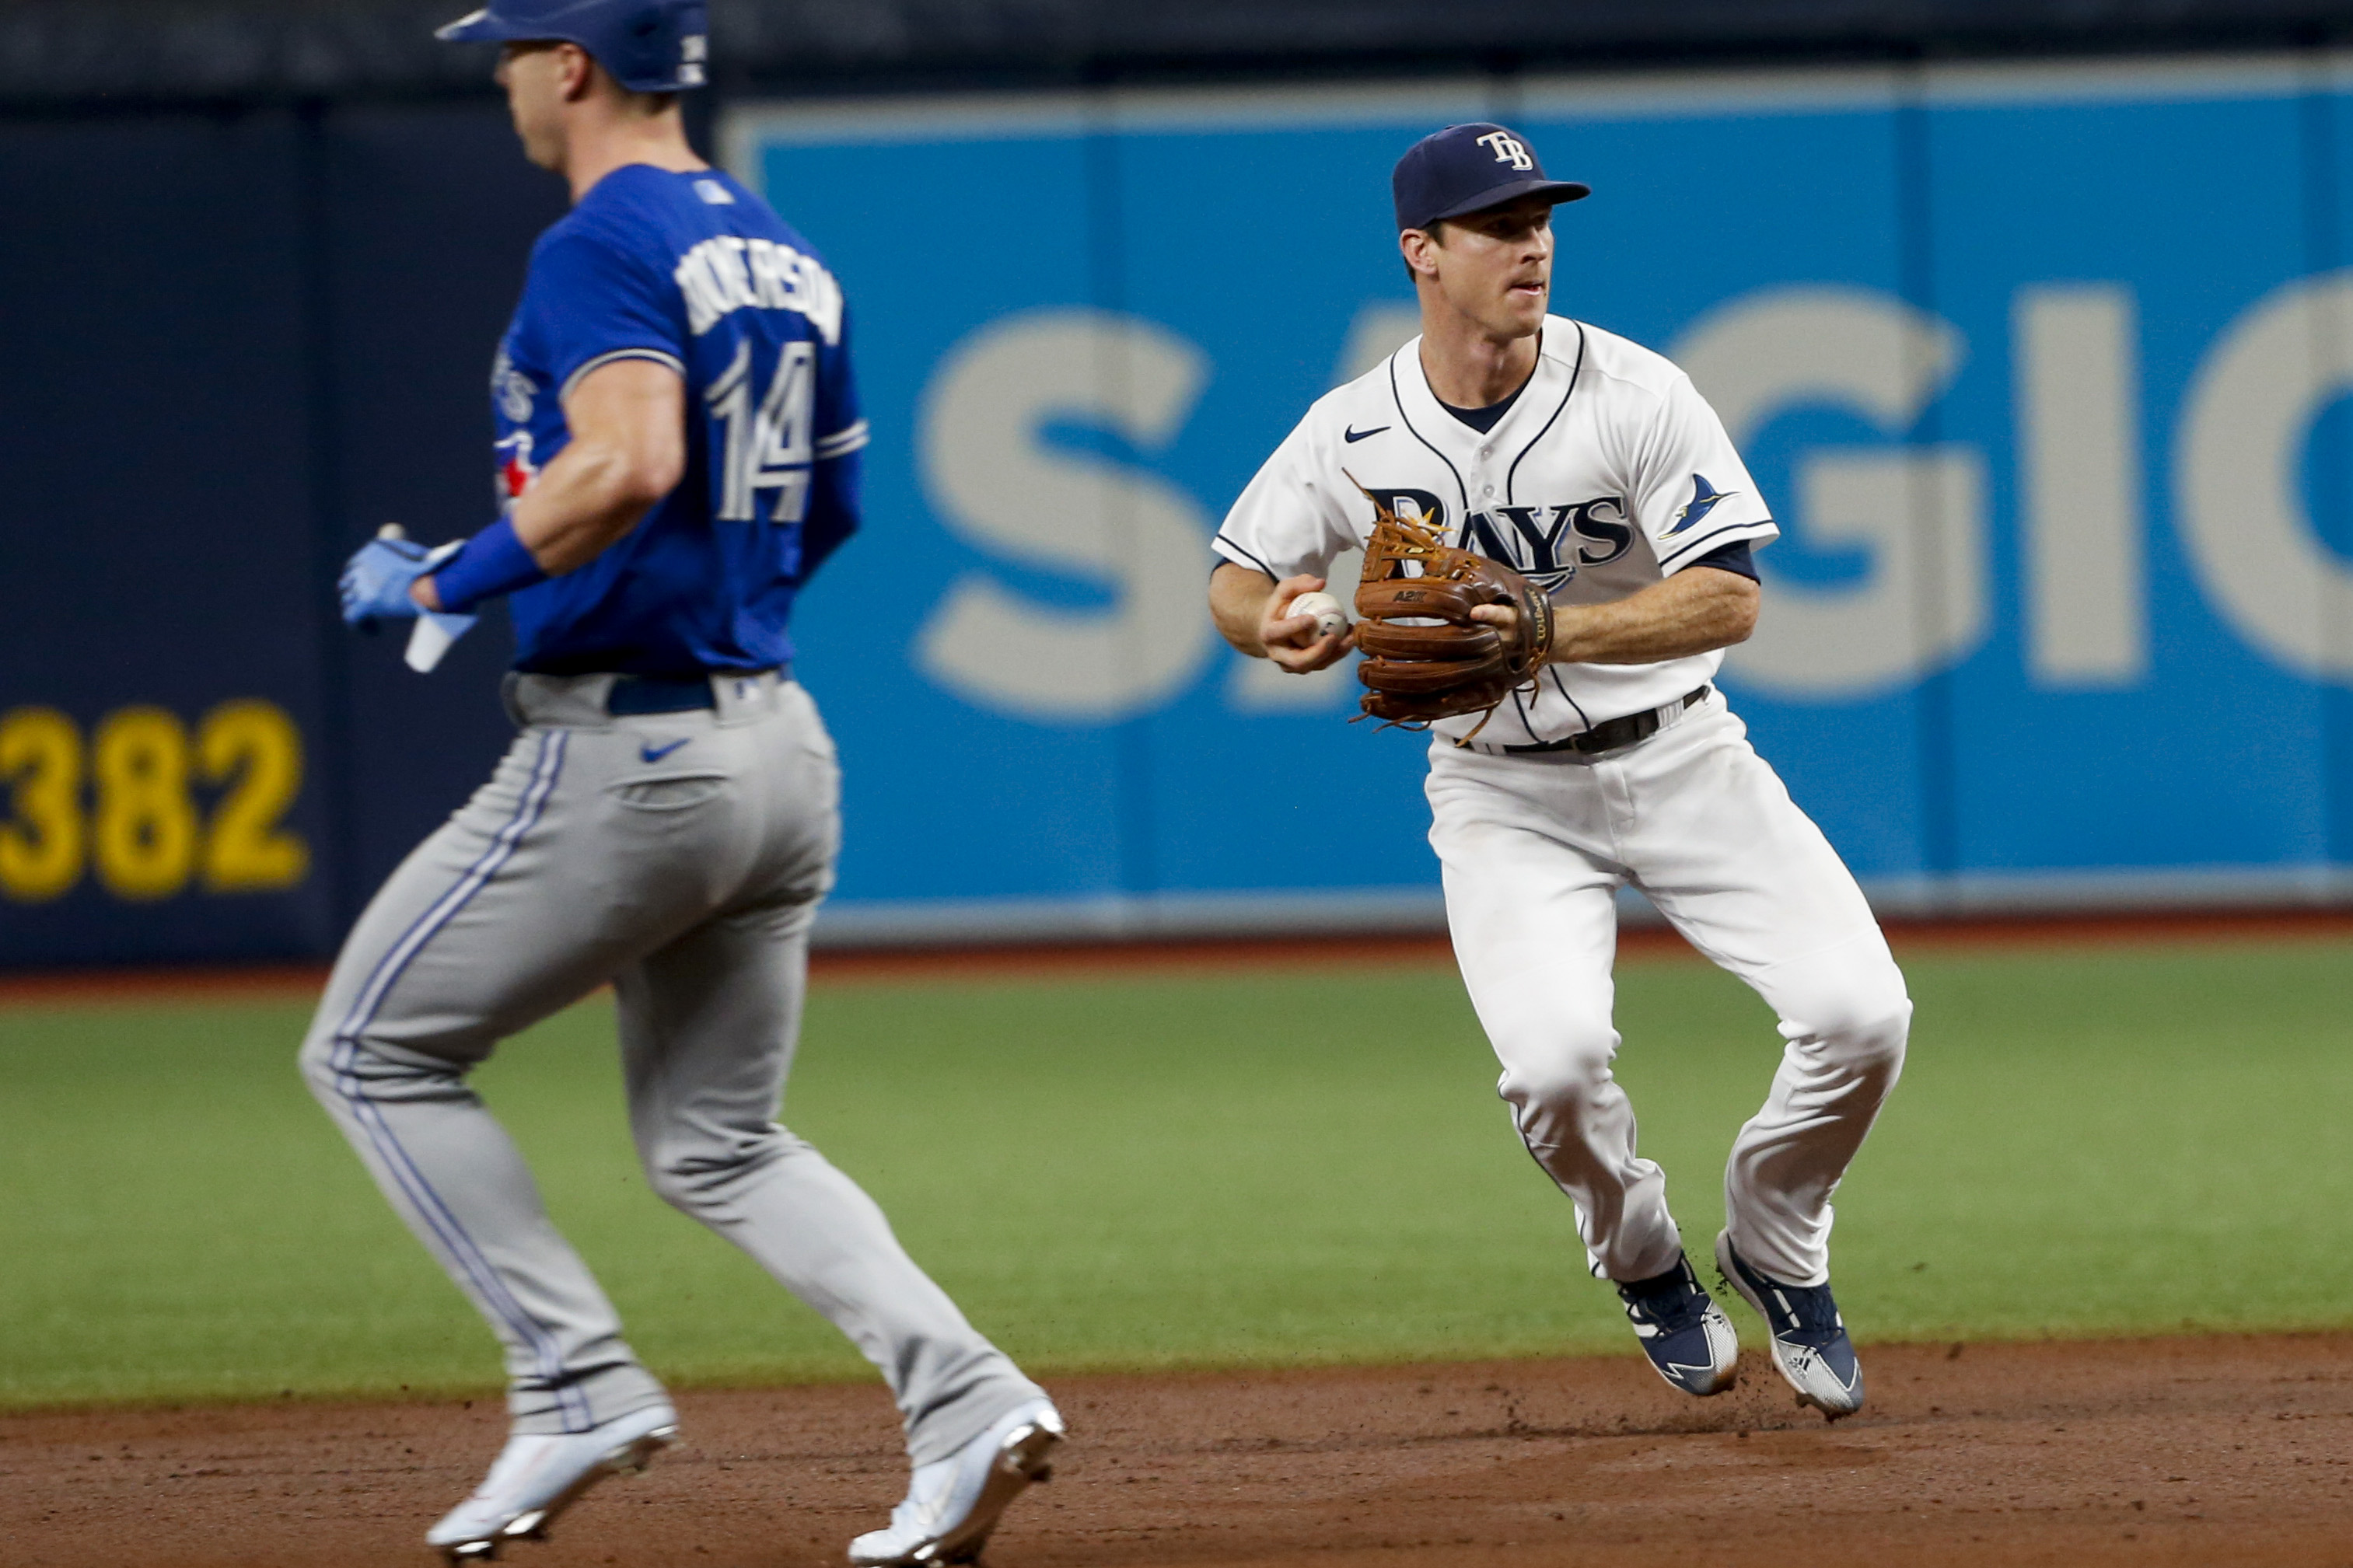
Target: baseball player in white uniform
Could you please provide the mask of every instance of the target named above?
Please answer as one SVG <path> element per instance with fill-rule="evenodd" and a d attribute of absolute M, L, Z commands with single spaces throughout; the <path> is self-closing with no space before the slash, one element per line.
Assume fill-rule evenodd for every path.
<path fill-rule="evenodd" d="M 1548 312 L 1555 205 L 1588 195 L 1586 185 L 1547 179 L 1526 139 L 1495 123 L 1449 126 L 1409 149 L 1392 176 L 1401 252 L 1419 295 L 1423 331 L 1384 363 L 1318 401 L 1240 496 L 1218 535 L 1210 605 L 1220 630 L 1238 649 L 1303 674 L 1341 658 L 1350 639 L 1289 608 L 1371 531 L 1377 500 L 1528 576 L 1556 606 L 1549 663 L 1490 716 L 1434 724 L 1427 785 L 1453 943 L 1469 994 L 1504 1068 L 1499 1087 L 1529 1152 L 1572 1201 L 1593 1272 L 1616 1285 L 1643 1349 L 1670 1384 L 1703 1396 L 1736 1381 L 1737 1337 L 1688 1262 L 1658 1164 L 1638 1156 L 1632 1108 L 1611 1073 L 1615 892 L 1635 885 L 1700 952 L 1751 985 L 1775 1009 L 1786 1044 L 1765 1105 L 1740 1131 L 1725 1174 L 1726 1221 L 1715 1252 L 1725 1282 L 1767 1321 L 1774 1364 L 1805 1402 L 1833 1420 L 1862 1407 L 1864 1382 L 1828 1283 L 1832 1194 L 1900 1073 L 1911 1010 L 1903 978 L 1851 872 L 1755 750 L 1713 681 L 1725 648 L 1750 634 L 1760 597 L 1750 552 L 1778 535 L 1765 503 L 1714 412 L 1675 364 L 1623 337 Z M 1512 609 L 1482 605 L 1474 616 L 1508 626 Z"/>

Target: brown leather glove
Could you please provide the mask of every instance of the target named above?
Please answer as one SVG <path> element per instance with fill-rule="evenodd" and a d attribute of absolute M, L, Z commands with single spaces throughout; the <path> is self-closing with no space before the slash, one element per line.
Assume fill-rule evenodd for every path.
<path fill-rule="evenodd" d="M 1376 510 L 1376 527 L 1366 549 L 1363 575 L 1356 595 L 1360 682 L 1368 689 L 1359 703 L 1365 714 L 1410 728 L 1426 728 L 1432 721 L 1468 714 L 1489 714 L 1518 688 L 1532 685 L 1550 647 L 1554 626 L 1550 599 L 1517 571 L 1481 555 L 1441 543 L 1435 530 L 1417 521 L 1406 521 L 1366 490 Z M 1509 605 L 1518 616 L 1510 633 L 1471 618 L 1470 611 L 1482 605 Z"/>

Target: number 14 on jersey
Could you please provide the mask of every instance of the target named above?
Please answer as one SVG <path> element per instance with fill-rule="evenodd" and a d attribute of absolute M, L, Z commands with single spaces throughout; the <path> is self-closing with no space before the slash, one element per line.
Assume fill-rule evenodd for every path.
<path fill-rule="evenodd" d="M 704 398 L 717 427 L 712 446 L 721 455 L 721 492 L 716 515 L 720 521 L 756 521 L 756 495 L 765 489 L 776 491 L 767 520 L 776 524 L 797 523 L 805 518 L 813 447 L 814 343 L 797 340 L 782 345 L 776 372 L 755 411 L 753 403 L 753 345 L 748 342 L 740 346 L 731 365 L 709 388 Z"/>

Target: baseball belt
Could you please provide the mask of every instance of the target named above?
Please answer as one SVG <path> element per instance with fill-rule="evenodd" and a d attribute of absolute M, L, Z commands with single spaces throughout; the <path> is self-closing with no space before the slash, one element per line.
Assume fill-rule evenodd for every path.
<path fill-rule="evenodd" d="M 1572 735 L 1549 742 L 1524 744 L 1471 743 L 1470 749 L 1490 755 L 1521 755 L 1567 752 L 1588 755 L 1629 746 L 1650 736 L 1710 695 L 1711 686 L 1704 684 L 1670 704 L 1610 720 Z"/>
<path fill-rule="evenodd" d="M 638 716 L 714 709 L 716 702 L 710 675 L 684 678 L 623 675 L 614 680 L 606 702 L 607 713 L 616 716 Z M 786 664 L 765 671 L 723 671 L 715 673 L 750 677 L 774 673 L 782 683 L 792 680 L 791 665 Z"/>

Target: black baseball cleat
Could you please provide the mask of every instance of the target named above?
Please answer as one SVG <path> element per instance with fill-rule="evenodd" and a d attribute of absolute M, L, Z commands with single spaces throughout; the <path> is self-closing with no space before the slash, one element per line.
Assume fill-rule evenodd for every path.
<path fill-rule="evenodd" d="M 1727 1230 L 1716 1237 L 1715 1256 L 1724 1280 L 1767 1321 L 1773 1363 L 1796 1392 L 1800 1403 L 1813 1407 L 1833 1421 L 1859 1411 L 1864 1403 L 1864 1384 L 1859 1361 L 1828 1285 L 1807 1287 L 1784 1284 L 1758 1272 L 1739 1258 L 1730 1243 Z"/>
<path fill-rule="evenodd" d="M 1687 1258 L 1679 1255 L 1675 1268 L 1651 1279 L 1616 1285 L 1642 1349 L 1657 1371 L 1672 1387 L 1697 1396 L 1715 1395 L 1736 1383 L 1738 1346 L 1736 1333 L 1726 1316 L 1699 1282 Z"/>

